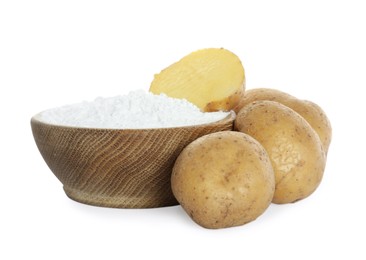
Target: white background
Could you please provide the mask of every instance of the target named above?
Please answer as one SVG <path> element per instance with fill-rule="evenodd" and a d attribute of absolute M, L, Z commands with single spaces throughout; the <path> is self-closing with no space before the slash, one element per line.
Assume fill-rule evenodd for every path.
<path fill-rule="evenodd" d="M 360 1 L 204 1 L 6 1 L 0 1 L 0 106 L 1 120 L 0 219 L 1 259 L 231 259 L 353 259 L 365 259 L 365 218 L 366 181 L 365 160 L 365 100 L 366 42 L 365 38 L 366 10 Z M 114 96 L 135 89 L 147 89 L 155 73 L 192 51 L 206 47 L 224 47 L 236 53 L 242 60 L 246 70 L 247 88 L 264 87 L 277 88 L 296 96 L 316 102 L 327 112 L 333 127 L 333 137 L 323 182 L 315 193 L 305 200 L 291 205 L 271 205 L 267 211 L 255 221 L 244 226 L 218 230 L 208 230 L 194 224 L 179 206 L 165 208 L 141 210 L 100 208 L 80 204 L 67 198 L 60 183 L 45 164 L 36 147 L 30 129 L 30 117 L 45 109 L 102 96 Z"/>

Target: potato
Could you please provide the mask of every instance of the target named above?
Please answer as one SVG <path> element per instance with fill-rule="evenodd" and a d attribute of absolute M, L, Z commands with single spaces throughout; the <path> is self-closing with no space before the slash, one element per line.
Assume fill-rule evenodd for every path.
<path fill-rule="evenodd" d="M 235 123 L 235 129 L 239 131 L 250 135 L 256 139 L 266 150 L 270 157 L 275 174 L 276 186 L 273 202 L 279 204 L 294 202 L 305 198 L 314 192 L 322 180 L 326 160 L 319 137 L 306 120 L 293 110 L 277 102 L 271 101 L 256 101 L 242 108 L 238 114 Z"/>
<path fill-rule="evenodd" d="M 243 107 L 255 101 L 263 100 L 276 101 L 285 105 L 286 101 L 291 99 L 295 99 L 296 98 L 284 92 L 279 91 L 279 90 L 267 88 L 254 88 L 256 89 L 251 89 L 247 90 L 238 104 L 234 109 L 234 111 L 238 114 L 242 107 Z"/>
<path fill-rule="evenodd" d="M 172 191 L 176 198 L 183 208 L 195 222 L 206 228 L 216 229 L 242 225 L 255 219 L 263 213 L 271 203 L 275 186 L 274 173 L 268 155 L 262 146 L 250 136 L 242 133 L 231 131 L 222 131 L 201 137 L 191 143 L 184 149 L 175 162 L 171 178 Z"/>
<path fill-rule="evenodd" d="M 316 131 L 319 136 L 323 146 L 324 152 L 327 153 L 330 145 L 332 134 L 332 130 L 330 122 L 325 113 L 319 106 L 312 102 L 298 99 L 288 94 L 274 89 L 262 88 L 254 89 L 245 91 L 245 96 L 242 98 L 237 106 L 234 110 L 237 113 L 239 113 L 240 109 L 246 105 L 251 103 L 254 101 L 265 100 L 276 101 L 292 109 L 303 117 L 312 127 Z"/>
<path fill-rule="evenodd" d="M 168 96 L 176 98 L 182 98 L 186 99 L 198 107 L 204 112 L 224 110 L 222 111 L 229 111 L 237 105 L 245 89 L 245 76 L 244 69 L 240 60 L 236 55 L 226 49 L 218 48 L 209 48 L 196 51 L 184 57 L 179 61 L 166 68 L 154 77 L 150 87 L 150 91 L 155 94 L 159 94 L 164 93 Z"/>
<path fill-rule="evenodd" d="M 286 105 L 291 108 L 303 117 L 312 127 L 317 133 L 321 141 L 324 151 L 327 155 L 330 146 L 332 135 L 332 130 L 330 122 L 328 118 L 322 108 L 316 104 L 310 101 L 304 100 L 299 100 L 295 99 L 290 104 Z"/>

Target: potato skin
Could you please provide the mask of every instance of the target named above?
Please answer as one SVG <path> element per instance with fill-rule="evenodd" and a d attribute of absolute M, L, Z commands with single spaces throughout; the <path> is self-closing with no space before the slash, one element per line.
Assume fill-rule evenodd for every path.
<path fill-rule="evenodd" d="M 328 118 L 322 108 L 318 105 L 310 101 L 304 100 L 298 100 L 294 99 L 288 106 L 301 115 L 312 127 L 318 134 L 322 144 L 324 152 L 327 154 L 328 152 L 332 137 L 332 129 L 331 124 Z"/>
<path fill-rule="evenodd" d="M 256 88 L 254 89 L 250 89 L 245 91 L 243 98 L 239 101 L 238 105 L 234 108 L 234 112 L 235 111 L 237 115 L 241 109 L 245 106 L 255 101 L 265 100 L 274 101 L 278 102 L 287 106 L 287 101 L 291 99 L 295 99 L 295 97 L 290 95 L 286 93 L 275 89 L 265 88 Z"/>
<path fill-rule="evenodd" d="M 206 228 L 215 229 L 242 225 L 255 219 L 265 211 L 272 201 L 275 185 L 274 175 L 270 160 L 264 148 L 253 138 L 245 134 L 232 131 L 223 131 L 200 137 L 185 148 L 176 160 L 171 177 L 172 191 L 176 198 L 183 208 L 196 223 Z"/>
<path fill-rule="evenodd" d="M 273 198 L 273 202 L 279 204 L 294 202 L 305 198 L 314 192 L 322 180 L 326 160 L 319 137 L 306 120 L 293 110 L 277 102 L 271 101 L 257 101 L 243 107 L 238 114 L 235 123 L 235 129 L 241 132 L 249 134 L 262 144 L 270 156 L 275 175 L 276 183 L 276 190 Z"/>
<path fill-rule="evenodd" d="M 274 101 L 278 102 L 292 109 L 303 117 L 312 127 L 316 131 L 319 136 L 323 146 L 324 152 L 327 153 L 330 145 L 332 134 L 332 128 L 329 120 L 322 108 L 316 104 L 312 102 L 305 100 L 298 99 L 293 96 L 275 89 L 265 88 L 258 88 L 252 89 L 246 91 L 243 97 L 235 108 L 234 111 L 238 114 L 241 108 L 255 101 L 265 100 Z"/>

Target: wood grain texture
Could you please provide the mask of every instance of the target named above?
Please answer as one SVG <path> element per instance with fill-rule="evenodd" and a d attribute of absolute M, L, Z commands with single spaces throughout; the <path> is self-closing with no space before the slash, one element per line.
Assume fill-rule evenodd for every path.
<path fill-rule="evenodd" d="M 34 138 L 38 148 L 45 161 L 51 170 L 64 186 L 64 190 L 71 199 L 84 203 L 98 206 L 124 208 L 146 208 L 168 206 L 178 204 L 171 191 L 170 178 L 172 169 L 176 159 L 185 146 L 199 137 L 209 133 L 226 130 L 232 130 L 235 114 L 233 111 L 228 117 L 215 123 L 197 126 L 159 129 L 100 129 L 69 127 L 52 125 L 40 122 L 38 114 L 31 119 L 31 125 Z"/>

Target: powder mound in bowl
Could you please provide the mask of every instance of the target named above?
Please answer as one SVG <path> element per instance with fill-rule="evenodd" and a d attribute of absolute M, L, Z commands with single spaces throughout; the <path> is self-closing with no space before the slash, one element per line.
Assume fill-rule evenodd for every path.
<path fill-rule="evenodd" d="M 205 124 L 221 120 L 227 116 L 230 112 L 202 112 L 196 106 L 184 99 L 171 98 L 163 94 L 157 95 L 141 90 L 137 90 L 124 95 L 106 98 L 97 98 L 93 101 L 79 103 L 51 109 L 45 111 L 40 114 L 40 120 L 46 123 L 58 125 L 77 127 L 120 129 L 139 129 L 176 127 L 198 125 Z"/>

